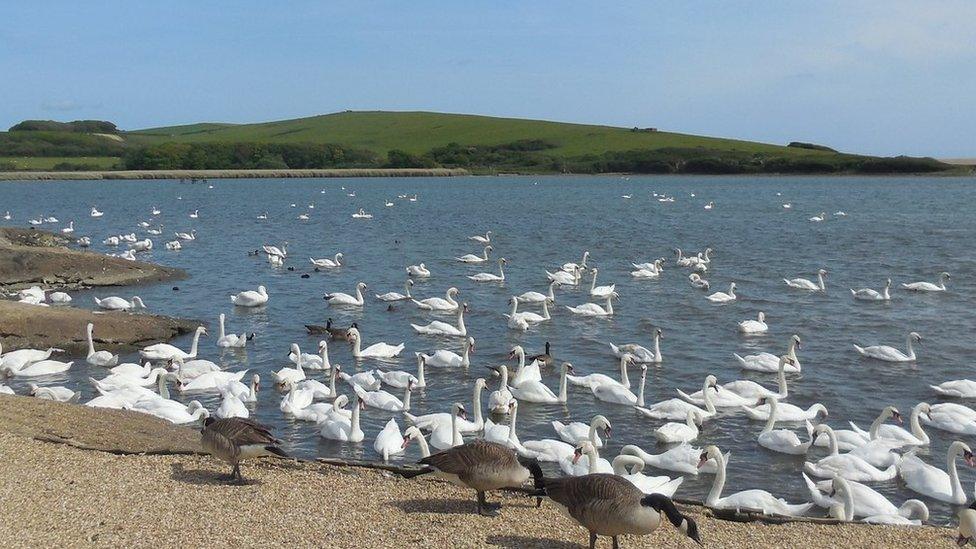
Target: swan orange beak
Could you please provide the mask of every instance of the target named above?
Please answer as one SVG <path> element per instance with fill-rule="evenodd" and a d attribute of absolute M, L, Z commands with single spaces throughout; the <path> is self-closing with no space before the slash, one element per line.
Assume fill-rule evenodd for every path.
<path fill-rule="evenodd" d="M 707 453 L 702 453 L 700 457 L 699 464 L 698 462 L 697 468 L 701 468 L 706 464 L 708 460 L 708 456 Z"/>
<path fill-rule="evenodd" d="M 577 463 L 580 459 L 582 456 L 582 451 L 579 447 L 574 450 L 574 455 L 572 459 L 572 464 L 577 464 Z"/>

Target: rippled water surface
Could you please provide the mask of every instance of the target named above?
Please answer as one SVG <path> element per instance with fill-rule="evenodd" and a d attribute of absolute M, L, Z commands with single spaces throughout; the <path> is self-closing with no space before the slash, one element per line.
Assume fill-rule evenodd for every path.
<path fill-rule="evenodd" d="M 465 321 L 478 346 L 469 370 L 428 369 L 426 389 L 413 394 L 413 413 L 444 411 L 456 400 L 470 407 L 471 383 L 486 376 L 492 391 L 498 383 L 485 366 L 500 364 L 515 343 L 536 354 L 550 340 L 556 358 L 574 363 L 578 373 L 602 372 L 614 376 L 618 366 L 606 343 L 649 343 L 653 327 L 662 328 L 664 364 L 649 369 L 645 398 L 648 404 L 675 396 L 675 387 L 694 392 L 710 372 L 722 382 L 748 378 L 774 388 L 776 376 L 742 371 L 731 356 L 765 350 L 781 354 L 793 332 L 803 337 L 802 374 L 789 375 L 789 402 L 805 407 L 820 401 L 830 410 L 829 424 L 846 429 L 849 419 L 866 428 L 884 405 L 893 404 L 907 415 L 914 403 L 939 401 L 928 385 L 973 376 L 974 235 L 976 194 L 970 178 L 743 178 L 496 177 L 440 179 L 223 180 L 204 184 L 140 181 L 2 183 L 0 206 L 14 217 L 7 225 L 25 226 L 28 218 L 50 214 L 75 223 L 76 236 L 91 235 L 98 252 L 105 236 L 136 231 L 140 220 L 163 224 L 167 241 L 175 231 L 197 229 L 199 238 L 179 252 L 164 251 L 161 236 L 144 259 L 187 269 L 189 280 L 141 287 L 74 292 L 74 306 L 91 307 L 93 296 L 140 294 L 152 312 L 204 320 L 216 334 L 216 316 L 225 311 L 230 331 L 258 333 L 245 352 L 220 352 L 213 337 L 201 339 L 201 356 L 233 369 L 251 369 L 270 382 L 270 372 L 285 366 L 290 342 L 314 353 L 318 338 L 307 335 L 302 323 L 359 323 L 366 342 L 407 343 L 397 368 L 414 370 L 413 352 L 460 347 L 456 340 L 419 336 L 408 325 L 432 319 L 407 303 L 390 309 L 371 295 L 404 288 L 405 266 L 424 261 L 434 274 L 414 287 L 414 296 L 437 296 L 456 285 L 471 309 Z M 800 475 L 803 459 L 765 451 L 754 440 L 763 426 L 733 409 L 706 423 L 696 445 L 713 444 L 732 452 L 726 492 L 762 487 L 793 502 L 808 500 Z M 603 284 L 615 283 L 620 296 L 612 320 L 577 318 L 562 307 L 587 302 L 588 275 L 580 288 L 559 288 L 553 319 L 522 334 L 506 328 L 509 295 L 547 288 L 545 270 L 579 258 L 587 250 Z M 523 403 L 517 426 L 521 441 L 554 437 L 551 420 L 588 420 L 600 412 L 612 421 L 615 434 L 602 455 L 611 459 L 623 444 L 635 444 L 654 454 L 664 450 L 651 434 L 661 422 L 640 417 L 629 407 L 597 402 L 587 389 L 570 387 L 568 406 Z M 321 439 L 314 424 L 292 420 L 279 411 L 280 396 L 266 382 L 252 413 L 284 438 L 289 451 L 304 456 L 344 456 L 376 460 L 371 441 L 392 414 L 371 408 L 363 414 L 364 443 L 343 444 Z M 737 282 L 739 302 L 716 306 L 688 284 L 687 270 L 674 266 L 673 247 L 691 251 L 715 248 L 708 277 L 715 291 Z M 949 293 L 916 295 L 895 289 L 890 304 L 855 303 L 847 288 L 881 288 L 889 275 L 895 283 L 934 279 L 943 269 L 953 273 Z M 452 258 L 481 249 L 466 237 L 493 230 L 494 257 L 507 257 L 506 283 L 474 284 L 464 275 L 497 270 L 497 265 L 463 265 Z M 861 359 L 851 343 L 904 346 L 906 332 L 914 330 L 925 336 L 914 364 L 893 364 Z M 370 298 L 363 309 L 328 308 L 324 292 L 353 292 L 357 280 L 368 283 Z M 80 359 L 67 376 L 43 381 L 82 389 L 85 401 L 94 393 L 86 377 L 105 375 Z M 268 287 L 270 303 L 257 311 L 232 307 L 228 295 L 261 284 Z M 787 289 L 782 277 L 813 278 L 820 267 L 830 270 L 826 294 Z M 276 268 L 246 251 L 288 240 L 288 268 Z M 660 280 L 632 280 L 630 262 L 669 258 Z M 932 447 L 919 454 L 944 469 L 947 446 L 956 436 L 930 429 Z M 761 311 L 767 313 L 768 335 L 747 338 L 737 334 L 736 323 Z M 331 359 L 348 370 L 377 367 L 373 361 L 356 365 L 346 344 L 331 344 Z M 346 265 L 332 272 L 313 272 L 307 257 L 329 257 L 344 252 Z M 688 478 L 677 494 L 701 499 L 713 477 Z M 897 480 L 874 485 L 897 504 L 914 495 Z M 952 508 L 924 497 L 936 522 L 945 522 Z M 808 217 L 842 210 L 849 215 L 813 224 Z M 964 488 L 971 490 L 976 474 L 959 462 Z M 181 400 L 199 399 L 212 410 L 219 404 L 215 397 L 183 395 Z M 544 382 L 558 389 L 558 371 L 544 370 Z M 350 218 L 360 206 L 375 215 L 370 221 Z M 657 202 L 654 192 L 675 196 L 674 203 Z M 100 219 L 87 216 L 92 205 L 106 212 Z M 415 444 L 401 459 L 415 460 Z M 156 219 L 149 215 L 152 205 L 163 211 Z M 23 393 L 26 384 L 14 381 L 13 388 Z M 416 194 L 416 202 L 396 198 Z M 174 343 L 188 348 L 189 337 Z"/>

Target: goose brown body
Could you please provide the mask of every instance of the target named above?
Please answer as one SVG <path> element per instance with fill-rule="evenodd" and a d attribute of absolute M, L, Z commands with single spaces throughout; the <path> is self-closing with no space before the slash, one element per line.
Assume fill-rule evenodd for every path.
<path fill-rule="evenodd" d="M 201 432 L 201 444 L 207 452 L 233 466 L 230 478 L 239 480 L 243 480 L 240 471 L 240 464 L 244 459 L 267 455 L 287 456 L 287 454 L 276 445 L 280 442 L 271 435 L 269 428 L 250 419 L 233 417 L 234 418 L 216 419 L 208 418 Z"/>

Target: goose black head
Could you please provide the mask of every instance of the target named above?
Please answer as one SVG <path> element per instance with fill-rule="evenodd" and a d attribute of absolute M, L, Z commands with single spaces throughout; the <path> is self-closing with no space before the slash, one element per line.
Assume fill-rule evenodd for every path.
<path fill-rule="evenodd" d="M 703 545 L 700 536 L 696 522 L 691 518 L 680 513 L 670 498 L 661 494 L 650 494 L 641 499 L 641 505 L 652 508 L 659 513 L 663 513 L 673 525 L 700 545 Z"/>

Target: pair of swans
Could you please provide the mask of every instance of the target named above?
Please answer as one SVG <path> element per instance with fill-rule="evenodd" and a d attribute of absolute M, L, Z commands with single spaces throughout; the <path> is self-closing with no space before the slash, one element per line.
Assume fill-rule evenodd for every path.
<path fill-rule="evenodd" d="M 903 283 L 901 287 L 909 291 L 924 292 L 946 292 L 946 282 L 951 278 L 949 272 L 942 272 L 939 277 L 938 284 L 924 281 L 909 283 Z"/>
<path fill-rule="evenodd" d="M 733 281 L 730 285 L 728 292 L 717 292 L 707 295 L 706 299 L 714 303 L 727 303 L 737 301 L 737 296 L 735 293 L 736 285 Z"/>
<path fill-rule="evenodd" d="M 850 453 L 839 454 L 837 438 L 832 428 L 824 424 L 816 425 L 814 432 L 818 435 L 826 433 L 829 443 L 829 454 L 816 462 L 805 462 L 803 468 L 808 474 L 822 478 L 831 478 L 835 476 L 840 476 L 846 479 L 862 482 L 877 482 L 890 480 L 897 476 L 897 466 L 893 464 L 882 470 L 876 467 L 860 456 Z"/>
<path fill-rule="evenodd" d="M 776 372 L 780 367 L 780 357 L 771 353 L 766 352 L 762 352 L 752 355 L 741 356 L 736 353 L 732 354 L 740 364 L 742 369 L 761 372 Z M 791 336 L 786 356 L 790 359 L 785 368 L 785 372 L 798 373 L 801 371 L 801 364 L 796 354 L 796 350 L 802 348 L 802 343 L 800 337 L 795 334 Z"/>
<path fill-rule="evenodd" d="M 567 401 L 567 375 L 573 371 L 573 367 L 570 363 L 564 362 L 561 369 L 559 391 L 558 395 L 540 381 L 534 380 L 527 380 L 522 382 L 516 386 L 509 387 L 509 390 L 514 398 L 518 400 L 537 403 L 550 404 L 565 404 Z"/>
<path fill-rule="evenodd" d="M 571 262 L 564 263 L 561 267 L 561 271 L 571 273 L 582 271 L 587 269 L 587 262 L 590 255 L 588 251 L 584 251 L 582 257 L 581 261 L 579 264 Z"/>
<path fill-rule="evenodd" d="M 747 510 L 770 514 L 788 516 L 799 516 L 804 514 L 813 507 L 814 503 L 791 504 L 782 498 L 778 498 L 766 491 L 755 489 L 742 491 L 723 497 L 722 493 L 726 480 L 726 461 L 720 450 L 715 446 L 708 446 L 700 456 L 700 463 L 704 465 L 708 460 L 712 459 L 716 461 L 717 467 L 716 475 L 711 488 L 704 502 L 706 507 L 721 509 Z"/>
<path fill-rule="evenodd" d="M 102 298 L 95 297 L 93 298 L 96 305 L 101 309 L 113 311 L 128 311 L 137 308 L 147 308 L 139 296 L 134 296 L 130 301 L 120 297 L 113 296 Z"/>
<path fill-rule="evenodd" d="M 375 297 L 381 301 L 390 302 L 410 300 L 412 299 L 410 288 L 414 285 L 414 281 L 408 278 L 405 283 L 405 293 L 401 294 L 393 291 L 382 294 L 376 294 Z"/>
<path fill-rule="evenodd" d="M 928 403 L 920 402 L 912 410 L 909 421 L 911 432 L 900 426 L 884 423 L 889 417 L 893 417 L 898 423 L 902 423 L 901 415 L 893 406 L 886 407 L 871 425 L 868 431 L 864 431 L 851 421 L 850 423 L 853 431 L 863 439 L 865 444 L 878 439 L 897 448 L 908 446 L 927 446 L 931 441 L 920 425 L 920 418 L 924 414 L 928 419 L 932 408 Z"/>
<path fill-rule="evenodd" d="M 470 354 L 474 353 L 475 347 L 475 341 L 473 337 L 468 337 L 466 341 L 461 356 L 452 351 L 440 349 L 429 355 L 417 354 L 424 360 L 427 365 L 438 367 L 468 367 L 470 364 Z"/>
<path fill-rule="evenodd" d="M 592 279 L 590 291 L 590 296 L 598 298 L 606 298 L 613 294 L 615 289 L 615 284 L 599 286 L 596 285 L 598 269 L 594 268 L 592 271 Z"/>
<path fill-rule="evenodd" d="M 216 346 L 223 348 L 244 348 L 249 338 L 245 332 L 239 335 L 235 334 L 227 334 L 225 331 L 225 314 L 221 313 L 219 316 L 219 330 L 218 337 L 216 341 Z"/>
<path fill-rule="evenodd" d="M 339 292 L 325 294 L 324 299 L 328 301 L 330 305 L 340 305 L 347 306 L 362 307 L 365 302 L 363 293 L 367 288 L 367 284 L 360 282 L 356 284 L 355 296 Z"/>
<path fill-rule="evenodd" d="M 317 348 L 318 354 L 305 353 L 301 352 L 298 344 L 292 344 L 288 356 L 289 361 L 295 364 L 301 363 L 303 368 L 311 370 L 329 370 L 333 368 L 328 353 L 328 342 L 325 340 L 320 340 Z"/>
<path fill-rule="evenodd" d="M 391 345 L 384 342 L 377 342 L 364 349 L 362 347 L 362 337 L 359 329 L 354 327 L 348 329 L 347 336 L 347 340 L 352 344 L 352 354 L 355 359 L 372 358 L 393 358 L 399 356 L 405 346 L 403 342 L 398 345 Z"/>
<path fill-rule="evenodd" d="M 421 300 L 410 298 L 419 309 L 425 310 L 443 312 L 450 312 L 458 310 L 460 303 L 455 298 L 459 295 L 459 290 L 455 287 L 451 287 L 446 291 L 445 298 L 434 297 Z"/>
<path fill-rule="evenodd" d="M 515 329 L 519 329 L 524 325 L 531 325 L 550 320 L 551 316 L 548 307 L 548 300 L 541 301 L 543 309 L 543 314 L 539 314 L 534 312 L 518 312 L 519 299 L 513 295 L 509 302 L 511 306 L 510 312 L 504 315 L 508 320 L 508 327 Z"/>
<path fill-rule="evenodd" d="M 452 429 L 451 424 L 454 423 L 460 433 L 475 433 L 484 429 L 485 423 L 482 413 L 482 393 L 487 386 L 485 378 L 478 378 L 475 382 L 473 388 L 472 402 L 474 413 L 473 421 L 459 418 L 455 419 L 453 409 L 451 413 L 442 412 L 416 416 L 407 413 L 403 414 L 407 422 L 423 430 L 432 431 L 439 429 Z M 459 410 L 464 410 L 462 405 Z"/>
<path fill-rule="evenodd" d="M 570 271 L 561 270 L 554 273 L 553 272 L 545 271 L 548 279 L 551 282 L 556 282 L 561 285 L 574 286 L 578 285 L 581 278 L 580 270 L 578 267 Z"/>
<path fill-rule="evenodd" d="M 812 501 L 818 506 L 829 509 L 836 509 L 838 505 L 842 506 L 843 516 L 835 517 L 850 521 L 857 517 L 863 518 L 864 522 L 879 524 L 919 525 L 928 518 L 929 512 L 924 503 L 916 499 L 906 500 L 899 508 L 884 496 L 867 485 L 839 477 L 814 483 L 805 473 L 801 473 Z M 841 494 L 841 502 L 834 498 L 836 494 Z"/>
<path fill-rule="evenodd" d="M 890 289 L 892 282 L 889 277 L 881 293 L 873 289 L 868 288 L 864 288 L 856 290 L 852 289 L 850 290 L 853 298 L 856 300 L 869 301 L 890 301 Z"/>
<path fill-rule="evenodd" d="M 554 420 L 552 424 L 560 439 L 547 439 L 526 441 L 523 446 L 527 452 L 540 461 L 559 462 L 572 458 L 577 444 L 584 440 L 588 441 L 596 448 L 603 447 L 603 442 L 598 433 L 599 428 L 603 430 L 605 435 L 609 438 L 611 430 L 609 421 L 603 415 L 596 415 L 589 425 L 578 422 L 574 422 L 567 425 Z"/>
<path fill-rule="evenodd" d="M 828 409 L 821 403 L 814 403 L 805 410 L 795 405 L 787 403 L 779 403 L 778 410 L 779 417 L 777 421 L 792 422 L 799 422 L 815 420 L 822 414 L 825 418 L 828 416 Z M 763 421 L 768 420 L 772 412 L 771 405 L 768 403 L 750 407 L 743 405 L 739 407 L 750 419 Z"/>
<path fill-rule="evenodd" d="M 519 303 L 555 303 L 554 287 L 560 284 L 554 281 L 550 281 L 548 288 L 548 293 L 544 294 L 539 292 L 532 291 L 526 292 L 516 297 Z"/>
<path fill-rule="evenodd" d="M 746 320 L 738 322 L 738 328 L 739 332 L 749 335 L 766 333 L 768 330 L 768 326 L 765 321 L 765 313 L 760 310 L 756 320 Z"/>
<path fill-rule="evenodd" d="M 94 345 L 93 336 L 94 324 L 89 322 L 86 327 L 86 332 L 88 347 L 88 352 L 86 358 L 86 362 L 91 365 L 96 366 L 110 368 L 118 365 L 119 356 L 105 350 L 96 351 Z"/>
<path fill-rule="evenodd" d="M 340 253 L 336 253 L 332 259 L 326 258 L 319 259 L 309 258 L 310 262 L 316 267 L 321 268 L 329 268 L 329 269 L 341 267 L 343 265 L 342 261 L 343 255 L 340 251 Z"/>
<path fill-rule="evenodd" d="M 261 285 L 255 290 L 249 290 L 243 291 L 235 295 L 231 295 L 230 300 L 233 305 L 243 307 L 257 307 L 265 305 L 268 302 L 269 296 L 265 286 Z"/>
<path fill-rule="evenodd" d="M 622 357 L 626 354 L 632 356 L 635 363 L 647 363 L 660 364 L 663 360 L 660 348 L 660 341 L 663 337 L 663 333 L 661 329 L 657 328 L 654 333 L 653 342 L 653 351 L 650 350 L 638 344 L 625 344 L 618 346 L 612 343 L 608 343 L 613 354 L 618 357 Z"/>
<path fill-rule="evenodd" d="M 427 335 L 436 335 L 466 337 L 467 333 L 467 329 L 464 323 L 464 313 L 468 310 L 468 306 L 465 302 L 457 311 L 457 326 L 441 321 L 433 321 L 426 325 L 422 326 L 411 323 L 411 326 L 417 333 Z"/>
<path fill-rule="evenodd" d="M 816 283 L 804 278 L 783 279 L 787 286 L 797 289 L 819 292 L 825 292 L 825 283 L 824 279 L 828 273 L 826 269 L 819 269 L 817 275 L 818 280 Z"/>
<path fill-rule="evenodd" d="M 418 278 L 428 278 L 432 275 L 430 271 L 422 261 L 419 265 L 409 265 L 406 269 L 408 276 Z"/>
<path fill-rule="evenodd" d="M 602 401 L 616 404 L 629 405 L 641 410 L 644 405 L 644 394 L 647 371 L 647 364 L 640 364 L 641 373 L 639 389 L 636 395 L 627 387 L 620 383 L 615 382 L 609 383 L 601 383 L 590 386 L 591 391 L 595 398 Z M 629 357 L 624 357 L 620 360 L 630 362 Z"/>
<path fill-rule="evenodd" d="M 853 345 L 855 349 L 860 355 L 878 360 L 889 362 L 909 362 L 917 360 L 913 345 L 915 343 L 921 342 L 922 338 L 917 332 L 910 332 L 906 338 L 906 345 L 907 351 L 903 352 L 891 346 L 880 345 L 861 347 L 857 345 Z"/>
<path fill-rule="evenodd" d="M 499 272 L 498 276 L 492 273 L 479 273 L 474 275 L 468 276 L 468 279 L 477 282 L 502 282 L 505 280 L 504 267 L 507 263 L 506 258 L 501 258 L 498 260 Z"/>
<path fill-rule="evenodd" d="M 612 316 L 614 312 L 611 301 L 619 295 L 614 292 L 609 294 L 605 297 L 606 301 L 606 306 L 601 306 L 595 303 L 585 303 L 575 307 L 570 306 L 566 306 L 567 310 L 575 314 L 583 316 L 602 317 Z"/>
<path fill-rule="evenodd" d="M 189 352 L 184 351 L 173 345 L 166 343 L 160 343 L 147 346 L 139 351 L 142 358 L 153 362 L 161 362 L 170 361 L 175 359 L 190 360 L 196 358 L 198 350 L 199 339 L 202 335 L 206 335 L 207 331 L 205 327 L 201 326 L 195 330 L 191 345 Z"/>
<path fill-rule="evenodd" d="M 493 251 L 493 247 L 489 245 L 484 248 L 483 252 L 483 256 L 480 256 L 472 254 L 467 254 L 463 256 L 454 258 L 458 261 L 465 263 L 483 263 L 488 261 L 490 252 Z"/>
<path fill-rule="evenodd" d="M 632 455 L 640 458 L 648 465 L 657 468 L 694 476 L 701 474 L 715 474 L 717 470 L 717 460 L 709 458 L 703 465 L 699 461 L 703 450 L 686 443 L 681 443 L 660 454 L 650 454 L 635 445 L 625 445 L 620 451 L 620 455 Z M 726 453 L 724 457 L 726 461 L 730 459 L 731 453 Z"/>

